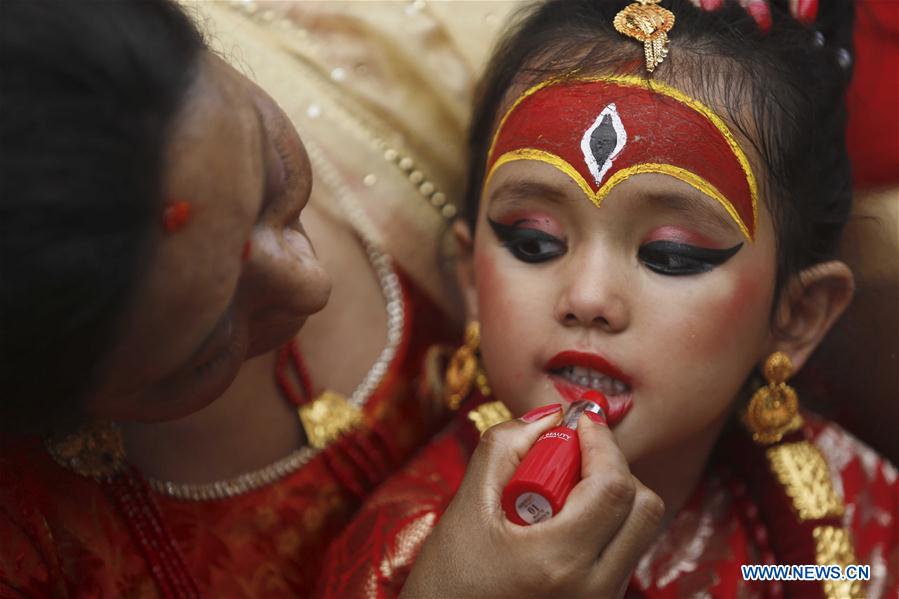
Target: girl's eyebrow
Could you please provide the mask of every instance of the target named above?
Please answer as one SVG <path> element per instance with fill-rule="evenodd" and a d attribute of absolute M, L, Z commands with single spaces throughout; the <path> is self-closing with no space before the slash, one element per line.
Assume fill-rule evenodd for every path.
<path fill-rule="evenodd" d="M 645 205 L 657 208 L 661 204 L 670 212 L 687 215 L 695 222 L 701 226 L 707 226 L 729 234 L 739 232 L 735 227 L 735 223 L 715 200 L 703 194 L 689 195 L 678 192 L 666 193 L 651 192 L 642 194 L 633 199 L 641 202 Z"/>
<path fill-rule="evenodd" d="M 517 200 L 532 199 L 548 200 L 557 203 L 570 203 L 574 200 L 562 187 L 555 185 L 537 181 L 509 181 L 502 184 L 493 191 L 490 197 L 491 202 L 499 199 L 513 202 Z"/>
<path fill-rule="evenodd" d="M 714 199 L 699 193 L 687 194 L 677 191 L 663 193 L 656 190 L 637 191 L 629 197 L 612 200 L 633 202 L 633 210 L 648 209 L 657 210 L 661 207 L 670 212 L 689 216 L 692 221 L 701 226 L 711 227 L 725 234 L 732 234 L 736 231 L 733 221 Z M 549 201 L 556 204 L 570 204 L 583 199 L 579 194 L 573 195 L 561 186 L 540 181 L 529 180 L 505 182 L 493 191 L 489 199 L 491 203 L 496 201 L 513 204 L 527 200 Z M 611 201 L 607 197 L 604 202 Z"/>

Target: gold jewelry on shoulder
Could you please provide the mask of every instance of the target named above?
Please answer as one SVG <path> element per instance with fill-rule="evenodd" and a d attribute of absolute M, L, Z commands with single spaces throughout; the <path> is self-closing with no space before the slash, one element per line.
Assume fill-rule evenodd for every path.
<path fill-rule="evenodd" d="M 446 403 L 450 409 L 457 410 L 462 402 L 470 393 L 475 383 L 483 395 L 489 396 L 491 392 L 485 374 L 478 364 L 478 353 L 480 341 L 480 327 L 478 321 L 471 321 L 466 328 L 464 344 L 459 347 L 450 359 L 445 375 L 445 397 Z"/>
<path fill-rule="evenodd" d="M 769 384 L 757 390 L 750 401 L 744 417 L 744 423 L 753 435 L 753 439 L 760 444 L 767 445 L 780 441 L 784 434 L 801 428 L 802 420 L 798 408 L 798 397 L 794 389 L 785 383 L 793 371 L 793 365 L 788 355 L 778 351 L 770 355 L 764 366 L 764 375 Z"/>
<path fill-rule="evenodd" d="M 108 480 L 124 469 L 126 461 L 123 439 L 119 428 L 111 421 L 95 421 L 84 426 L 74 433 L 59 437 L 52 437 L 46 440 L 45 445 L 49 454 L 61 466 L 82 476 L 88 477 L 100 482 Z"/>
<path fill-rule="evenodd" d="M 468 413 L 468 419 L 472 421 L 481 435 L 488 429 L 495 425 L 510 420 L 512 417 L 511 413 L 505 405 L 499 401 L 495 401 L 482 404 Z"/>
<path fill-rule="evenodd" d="M 668 41 L 667 32 L 673 28 L 676 19 L 672 12 L 659 6 L 660 0 L 639 0 L 621 10 L 614 18 L 613 25 L 618 32 L 643 43 L 645 54 L 647 71 L 652 73 L 657 65 L 662 63 L 668 54 Z"/>

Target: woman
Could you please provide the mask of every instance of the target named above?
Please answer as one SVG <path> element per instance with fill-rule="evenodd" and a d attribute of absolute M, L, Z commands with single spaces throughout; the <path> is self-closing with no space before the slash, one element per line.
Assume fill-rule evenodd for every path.
<path fill-rule="evenodd" d="M 251 407 L 218 400 L 247 357 L 269 351 L 293 337 L 308 315 L 323 307 L 331 285 L 298 221 L 311 187 L 309 164 L 298 136 L 272 99 L 208 51 L 193 24 L 171 3 L 160 0 L 87 5 L 42 1 L 5 4 L 0 49 L 2 74 L 2 233 L 2 402 L 3 446 L 0 463 L 0 587 L 3 595 L 180 596 L 285 593 L 299 575 L 283 564 L 296 531 L 279 523 L 296 520 L 288 487 L 254 512 L 236 504 L 211 504 L 199 516 L 151 490 L 161 479 L 200 480 L 270 463 L 303 445 L 301 428 L 289 404 L 258 402 Z M 197 440 L 195 453 L 172 452 L 168 445 L 145 443 L 146 431 L 168 426 Z M 217 423 L 234 421 L 235 412 L 241 424 L 224 433 Z M 217 539 L 211 531 L 225 523 L 227 535 Z"/>

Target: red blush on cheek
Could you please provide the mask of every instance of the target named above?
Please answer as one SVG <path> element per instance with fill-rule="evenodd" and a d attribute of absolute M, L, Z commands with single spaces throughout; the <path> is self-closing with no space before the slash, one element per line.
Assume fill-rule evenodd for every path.
<path fill-rule="evenodd" d="M 663 226 L 655 229 L 647 236 L 643 243 L 648 243 L 654 241 L 668 241 L 686 244 L 711 249 L 723 249 L 721 245 L 699 233 L 681 227 L 673 226 Z"/>
<path fill-rule="evenodd" d="M 551 235 L 558 237 L 562 237 L 563 233 L 562 229 L 554 218 L 545 213 L 533 211 L 517 211 L 513 212 L 505 213 L 494 219 L 497 223 L 508 226 L 520 226 L 526 228 L 537 229 Z"/>
<path fill-rule="evenodd" d="M 769 305 L 767 298 L 769 291 L 769 287 L 759 282 L 766 280 L 766 274 L 754 269 L 748 269 L 738 275 L 727 295 L 719 301 L 705 305 L 703 309 L 713 329 L 719 331 L 730 331 L 738 336 L 749 330 L 757 330 L 758 326 L 767 324 L 767 318 Z M 710 337 L 713 345 L 720 347 L 721 338 L 719 333 Z"/>
<path fill-rule="evenodd" d="M 495 262 L 493 257 L 483 250 L 478 251 L 476 247 L 474 257 L 475 279 L 477 287 L 478 299 L 479 304 L 490 301 L 493 297 L 493 292 L 496 286 L 496 275 Z"/>
<path fill-rule="evenodd" d="M 735 284 L 734 289 L 729 300 L 725 305 L 725 313 L 723 317 L 728 321 L 732 322 L 738 319 L 745 318 L 755 307 L 764 302 L 764 292 L 767 288 L 758 282 L 765 280 L 765 274 L 752 271 L 741 273 Z"/>

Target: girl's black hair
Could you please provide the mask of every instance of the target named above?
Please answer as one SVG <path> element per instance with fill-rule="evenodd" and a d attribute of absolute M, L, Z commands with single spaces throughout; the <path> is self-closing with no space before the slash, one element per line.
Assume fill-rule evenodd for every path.
<path fill-rule="evenodd" d="M 0 428 L 13 432 L 40 432 L 76 419 L 78 402 L 92 382 L 93 368 L 109 349 L 114 324 L 128 302 L 141 266 L 152 223 L 162 215 L 163 150 L 172 124 L 194 79 L 204 39 L 186 15 L 169 0 L 122 0 L 75 2 L 68 0 L 6 0 L 0 3 Z"/>
<path fill-rule="evenodd" d="M 814 30 L 791 18 L 786 7 L 772 1 L 773 25 L 771 31 L 763 34 L 749 14 L 734 0 L 726 0 L 724 8 L 710 13 L 697 8 L 687 0 L 665 0 L 661 5 L 675 13 L 676 23 L 670 34 L 670 57 L 654 72 L 657 78 L 689 82 L 691 93 L 707 104 L 726 107 L 725 118 L 756 146 L 768 176 L 759 187 L 773 215 L 778 247 L 777 292 L 789 277 L 803 268 L 833 257 L 851 205 L 851 175 L 845 140 L 846 115 L 845 96 L 851 73 L 845 58 L 850 57 L 854 8 L 851 0 L 829 0 L 821 3 L 822 13 Z M 483 79 L 469 135 L 470 162 L 464 214 L 473 230 L 477 217 L 489 144 L 511 87 L 522 82 L 535 82 L 577 71 L 579 75 L 613 73 L 646 76 L 642 44 L 615 32 L 612 19 L 630 0 L 551 0 L 526 9 L 498 46 Z"/>

